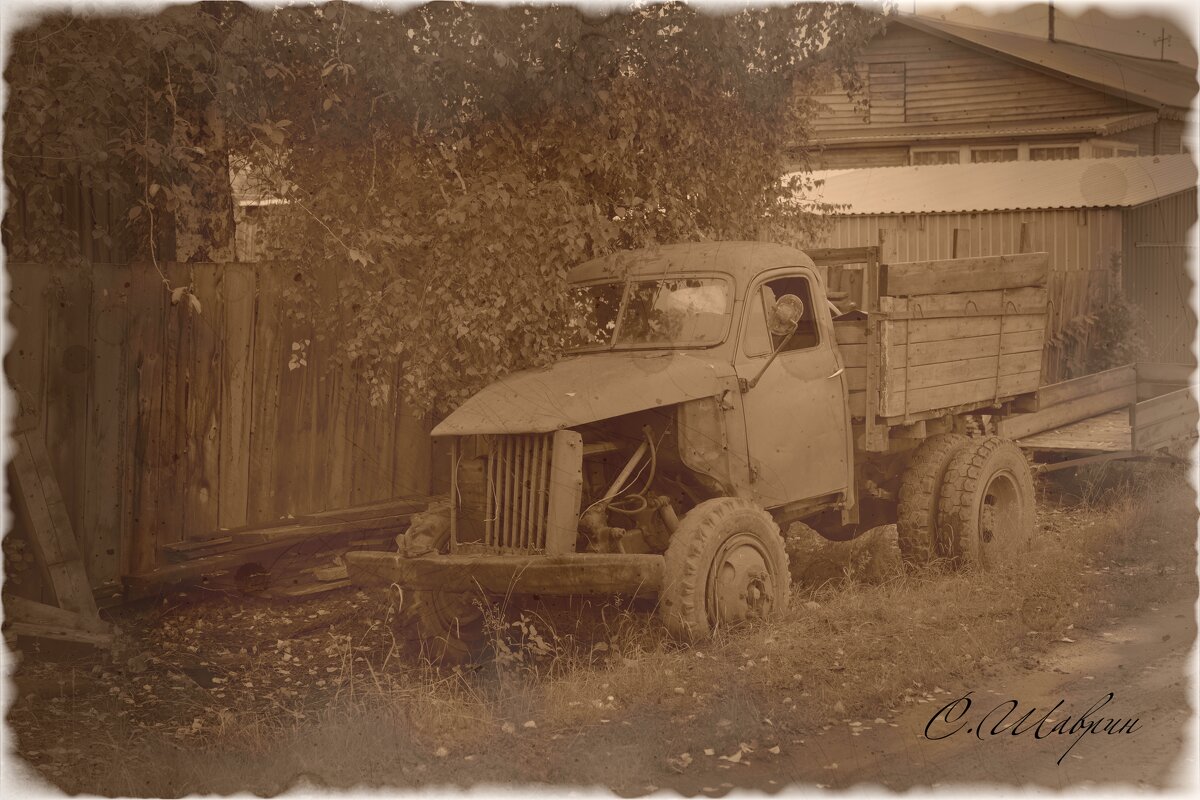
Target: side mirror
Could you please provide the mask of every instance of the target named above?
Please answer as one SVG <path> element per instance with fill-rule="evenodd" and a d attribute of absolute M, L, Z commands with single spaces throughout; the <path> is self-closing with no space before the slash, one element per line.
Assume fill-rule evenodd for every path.
<path fill-rule="evenodd" d="M 786 294 L 779 298 L 771 308 L 768 319 L 768 327 L 771 333 L 776 336 L 787 336 L 795 331 L 804 313 L 804 303 L 799 297 L 793 294 Z"/>
<path fill-rule="evenodd" d="M 771 308 L 768 314 L 767 325 L 772 335 L 781 337 L 767 360 L 754 378 L 749 380 L 742 379 L 740 382 L 743 393 L 753 389 L 779 353 L 796 332 L 804 311 L 804 302 L 794 294 L 786 294 L 779 298 Z"/>

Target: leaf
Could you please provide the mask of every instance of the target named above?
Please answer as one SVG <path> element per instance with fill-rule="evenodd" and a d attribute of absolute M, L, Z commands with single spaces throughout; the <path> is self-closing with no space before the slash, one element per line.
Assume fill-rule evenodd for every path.
<path fill-rule="evenodd" d="M 138 218 L 141 214 L 143 209 L 140 205 L 135 205 L 137 206 L 132 207 L 128 213 L 127 217 L 130 222 Z"/>
<path fill-rule="evenodd" d="M 186 290 L 186 287 L 177 287 L 171 291 L 171 301 L 172 305 L 177 304 L 184 294 Z"/>
<path fill-rule="evenodd" d="M 199 299 L 195 294 L 189 293 L 188 296 L 190 306 L 192 311 L 194 311 L 197 315 L 201 314 L 201 303 Z"/>

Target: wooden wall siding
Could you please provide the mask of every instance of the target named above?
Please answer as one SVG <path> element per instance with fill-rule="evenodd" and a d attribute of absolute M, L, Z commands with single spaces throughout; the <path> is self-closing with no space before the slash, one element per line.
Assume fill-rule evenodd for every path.
<path fill-rule="evenodd" d="M 1190 232 L 1197 219 L 1197 193 L 1194 189 L 1126 211 L 1124 245 L 1124 286 L 1128 297 L 1138 308 L 1147 351 L 1145 360 L 1195 364 L 1196 356 L 1192 349 L 1197 323 L 1196 313 L 1189 302 L 1196 279 L 1196 250 L 1188 244 L 1192 241 Z"/>
<path fill-rule="evenodd" d="M 1079 367 L 1086 348 L 1072 323 L 1104 301 L 1110 292 L 1113 260 L 1121 254 L 1122 230 L 1121 211 L 1113 209 L 1090 209 L 942 214 L 836 217 L 827 233 L 815 243 L 814 247 L 855 247 L 880 245 L 884 262 L 901 262 L 1046 251 L 1050 259 L 1049 301 L 1044 382 L 1063 379 Z"/>
<path fill-rule="evenodd" d="M 370 408 L 367 391 L 349 367 L 328 372 L 328 346 L 318 344 L 312 331 L 283 315 L 281 291 L 290 278 L 269 264 L 164 264 L 165 276 L 173 286 L 191 286 L 202 307 L 197 316 L 185 301 L 172 305 L 161 274 L 151 265 L 93 265 L 86 272 L 31 264 L 10 264 L 10 318 L 18 332 L 4 365 L 26 421 L 38 420 L 94 587 L 156 568 L 161 544 L 211 536 L 216 529 L 430 491 L 428 420 L 412 416 L 399 406 L 387 410 Z M 307 340 L 307 366 L 289 371 L 292 343 Z M 323 301 L 332 302 L 337 288 L 333 274 L 322 279 Z"/>
<path fill-rule="evenodd" d="M 1159 137 L 1157 154 L 1175 154 L 1184 152 L 1188 149 L 1184 145 L 1185 122 L 1178 120 L 1163 120 L 1158 123 L 1159 129 Z"/>
<path fill-rule="evenodd" d="M 904 64 L 903 120 L 896 120 L 891 105 L 883 119 L 856 111 L 843 93 L 832 87 L 816 98 L 829 106 L 829 112 L 814 123 L 817 132 L 907 122 L 961 122 L 1009 119 L 1035 119 L 1090 116 L 1142 108 L 1122 100 L 976 51 L 903 26 L 892 26 L 885 34 L 870 41 L 859 59 L 870 77 L 874 64 Z"/>

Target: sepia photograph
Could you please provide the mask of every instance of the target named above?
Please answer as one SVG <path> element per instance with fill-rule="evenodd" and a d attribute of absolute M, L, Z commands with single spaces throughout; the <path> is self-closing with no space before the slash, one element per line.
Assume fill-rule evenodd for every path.
<path fill-rule="evenodd" d="M 7 797 L 319 796 L 465 794 L 709 797 L 1065 792 L 1186 796 L 1200 789 L 1197 668 L 1197 307 L 1197 10 L 1188 3 L 1040 2 L 177 2 L 14 0 L 0 7 L 3 125 L 3 717 L 0 793 Z"/>

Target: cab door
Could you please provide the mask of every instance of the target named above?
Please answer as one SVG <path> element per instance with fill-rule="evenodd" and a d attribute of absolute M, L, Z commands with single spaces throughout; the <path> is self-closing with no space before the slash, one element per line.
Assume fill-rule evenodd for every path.
<path fill-rule="evenodd" d="M 772 335 L 767 326 L 768 313 L 775 300 L 788 293 L 798 296 L 805 306 L 796 330 L 753 388 L 743 392 L 741 399 L 744 416 L 752 494 L 757 502 L 766 508 L 848 490 L 848 428 L 845 377 L 834 348 L 831 318 L 815 273 L 805 267 L 773 270 L 756 280 L 745 300 L 740 340 L 735 353 L 735 369 L 743 386 L 758 375 L 783 337 Z"/>

